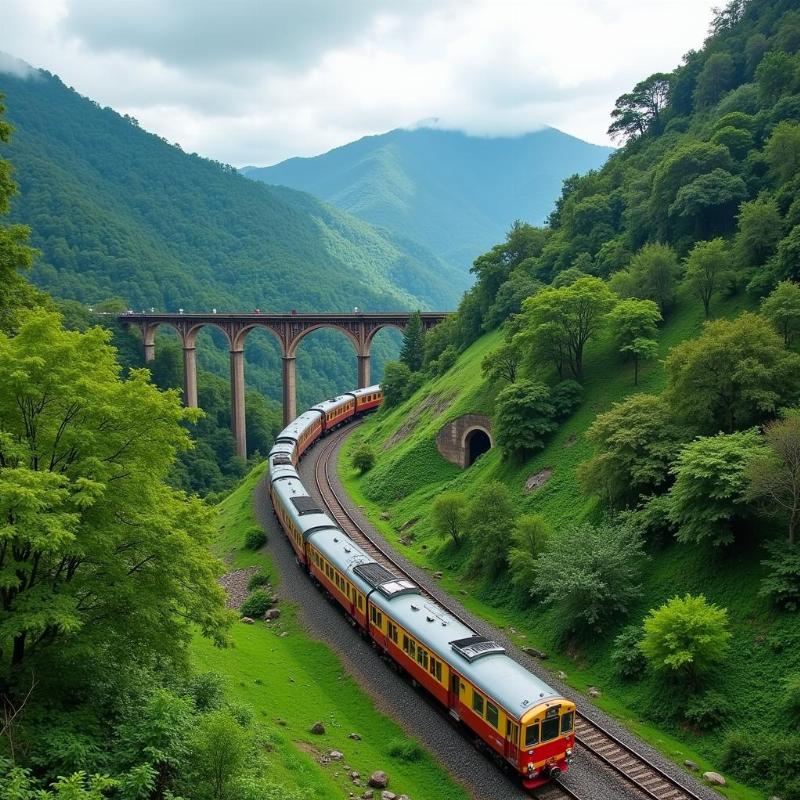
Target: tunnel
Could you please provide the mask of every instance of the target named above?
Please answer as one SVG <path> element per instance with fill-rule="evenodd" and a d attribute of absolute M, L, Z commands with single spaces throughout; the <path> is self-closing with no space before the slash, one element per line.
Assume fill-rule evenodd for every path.
<path fill-rule="evenodd" d="M 465 466 L 469 467 L 476 461 L 479 456 L 491 449 L 491 440 L 488 434 L 483 430 L 479 428 L 475 428 L 467 433 L 465 444 Z"/>

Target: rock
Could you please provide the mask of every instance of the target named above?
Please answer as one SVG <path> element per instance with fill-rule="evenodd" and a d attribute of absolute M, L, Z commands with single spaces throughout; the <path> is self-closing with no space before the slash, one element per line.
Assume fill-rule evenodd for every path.
<path fill-rule="evenodd" d="M 383 791 L 381 794 L 381 800 L 396 800 L 397 796 L 396 794 L 390 791 Z"/>
<path fill-rule="evenodd" d="M 398 795 L 397 800 L 410 800 L 410 799 L 407 795 L 403 794 L 399 796 Z"/>
<path fill-rule="evenodd" d="M 326 731 L 324 724 L 320 721 L 314 723 L 310 730 L 311 733 L 317 735 L 324 735 Z"/>
<path fill-rule="evenodd" d="M 726 781 L 724 777 L 720 774 L 712 771 L 707 772 L 703 773 L 703 778 L 710 783 L 715 785 L 722 786 L 726 786 Z"/>
<path fill-rule="evenodd" d="M 697 771 L 699 768 L 697 764 L 691 760 L 687 759 L 684 762 L 684 766 L 688 769 L 693 771 Z"/>
<path fill-rule="evenodd" d="M 532 647 L 523 647 L 523 652 L 530 656 L 543 660 L 546 660 L 548 657 L 547 653 L 544 652 Z"/>
<path fill-rule="evenodd" d="M 553 473 L 552 467 L 548 467 L 530 476 L 526 481 L 524 489 L 525 493 L 530 493 L 540 488 L 549 480 Z"/>
<path fill-rule="evenodd" d="M 341 751 L 333 750 L 328 753 L 328 758 L 333 761 L 340 761 L 344 759 L 344 755 Z"/>
<path fill-rule="evenodd" d="M 459 594 L 466 596 L 468 593 L 467 591 L 462 589 L 463 590 L 459 590 Z"/>
<path fill-rule="evenodd" d="M 349 773 L 349 775 L 350 779 L 354 781 L 358 780 L 360 777 L 360 773 L 354 770 Z"/>
<path fill-rule="evenodd" d="M 369 786 L 378 789 L 387 789 L 389 782 L 389 776 L 383 771 L 378 770 L 372 773 L 368 782 Z"/>
<path fill-rule="evenodd" d="M 434 580 L 441 580 L 444 574 L 440 571 L 435 571 L 432 576 Z"/>
<path fill-rule="evenodd" d="M 288 631 L 284 631 L 279 634 L 280 639 L 281 638 L 284 638 L 288 636 L 289 634 L 289 632 Z"/>
<path fill-rule="evenodd" d="M 370 791 L 366 791 L 362 796 L 362 800 L 373 800 L 374 796 L 374 792 Z"/>
<path fill-rule="evenodd" d="M 263 619 L 268 622 L 275 620 L 279 618 L 281 614 L 280 610 L 276 608 L 272 608 L 267 610 L 264 614 Z"/>
<path fill-rule="evenodd" d="M 347 735 L 349 739 L 358 741 L 362 738 L 358 733 L 352 732 L 351 733 Z"/>
<path fill-rule="evenodd" d="M 251 617 L 247 616 L 243 616 L 240 620 L 242 623 L 250 625 L 254 623 L 254 621 Z"/>
<path fill-rule="evenodd" d="M 380 515 L 380 519 L 386 521 L 390 519 L 390 515 L 389 512 L 383 511 Z"/>
<path fill-rule="evenodd" d="M 560 670 L 557 674 L 558 679 L 562 681 L 566 681 L 567 677 L 567 674 Z"/>
<path fill-rule="evenodd" d="M 597 698 L 601 697 L 601 691 L 594 687 L 588 687 L 587 693 L 590 698 Z"/>

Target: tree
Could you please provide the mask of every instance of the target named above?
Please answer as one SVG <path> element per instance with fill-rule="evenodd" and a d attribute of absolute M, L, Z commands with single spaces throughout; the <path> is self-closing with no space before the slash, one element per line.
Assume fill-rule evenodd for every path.
<path fill-rule="evenodd" d="M 763 438 L 767 448 L 759 451 L 746 467 L 745 477 L 748 483 L 745 493 L 745 500 L 764 500 L 766 513 L 787 518 L 789 546 L 795 545 L 797 528 L 800 521 L 800 416 L 794 411 L 783 419 L 774 421 L 765 425 Z"/>
<path fill-rule="evenodd" d="M 785 183 L 795 175 L 800 167 L 800 124 L 784 121 L 776 126 L 765 146 L 764 153 L 772 172 L 777 178 L 780 183 Z"/>
<path fill-rule="evenodd" d="M 416 372 L 420 370 L 422 366 L 424 357 L 424 334 L 420 312 L 416 310 L 410 317 L 404 332 L 400 355 L 400 361 L 405 364 L 412 372 Z"/>
<path fill-rule="evenodd" d="M 694 596 L 687 594 L 682 598 L 676 596 L 659 608 L 650 611 L 644 622 L 644 636 L 641 643 L 641 649 L 650 664 L 654 669 L 681 677 L 693 687 L 715 666 L 723 661 L 728 651 L 731 635 L 728 629 L 728 618 L 726 610 L 708 602 L 704 595 Z"/>
<path fill-rule="evenodd" d="M 193 418 L 196 412 L 182 408 L 178 392 L 160 392 L 148 382 L 147 371 L 133 369 L 123 381 L 107 332 L 94 328 L 84 333 L 63 331 L 55 314 L 40 311 L 23 314 L 16 336 L 0 335 L 0 603 L 0 676 L 40 655 L 56 670 L 60 653 L 69 645 L 73 659 L 101 647 L 108 658 L 137 650 L 143 659 L 149 653 L 173 653 L 190 637 L 190 624 L 221 641 L 229 619 L 216 578 L 222 568 L 208 550 L 215 528 L 210 508 L 165 486 L 163 481 L 178 452 L 191 444 L 182 423 Z"/>
<path fill-rule="evenodd" d="M 612 123 L 607 132 L 613 138 L 629 141 L 643 135 L 649 130 L 659 134 L 662 128 L 661 113 L 669 101 L 672 76 L 666 73 L 656 73 L 635 85 L 633 91 L 622 95 L 615 101 L 615 106 L 611 113 Z"/>
<path fill-rule="evenodd" d="M 555 410 L 552 404 L 549 389 L 542 383 L 525 380 L 507 386 L 497 394 L 495 405 L 495 422 L 497 443 L 508 457 L 522 458 L 543 448 L 546 435 L 556 429 L 557 425 L 554 420 Z"/>
<path fill-rule="evenodd" d="M 669 467 L 679 449 L 683 432 L 672 422 L 667 406 L 659 396 L 644 394 L 635 394 L 621 403 L 615 403 L 609 411 L 599 414 L 586 433 L 586 437 L 598 449 L 593 457 L 579 466 L 578 476 L 585 491 L 605 497 L 611 506 L 618 508 L 637 502 L 641 496 L 663 490 L 669 480 Z"/>
<path fill-rule="evenodd" d="M 776 102 L 781 95 L 789 89 L 794 78 L 795 73 L 793 60 L 789 54 L 776 51 L 765 54 L 758 65 L 755 74 L 756 81 L 762 103 L 772 105 Z"/>
<path fill-rule="evenodd" d="M 192 742 L 191 764 L 198 778 L 197 787 L 203 787 L 205 796 L 212 800 L 223 800 L 234 796 L 231 790 L 231 786 L 244 764 L 249 748 L 249 738 L 246 732 L 227 710 L 219 710 L 200 717 Z"/>
<path fill-rule="evenodd" d="M 520 336 L 520 342 L 527 342 L 531 352 L 541 354 L 539 342 L 544 341 L 557 370 L 566 361 L 573 375 L 580 381 L 583 374 L 583 356 L 585 346 L 600 330 L 607 314 L 615 303 L 615 298 L 604 281 L 594 277 L 584 277 L 569 286 L 558 288 L 548 287 L 524 302 Z M 557 344 L 557 351 L 551 346 Z"/>
<path fill-rule="evenodd" d="M 711 433 L 721 430 L 728 432 L 759 423 L 774 415 L 779 407 L 793 405 L 800 392 L 800 356 L 786 350 L 781 339 L 764 318 L 752 313 L 744 313 L 734 320 L 719 320 L 705 323 L 701 337 L 680 343 L 672 349 L 666 359 L 667 384 L 665 398 L 676 419 L 699 433 Z"/>
<path fill-rule="evenodd" d="M 727 147 L 733 157 L 738 160 L 743 160 L 754 147 L 754 138 L 752 133 L 748 130 L 731 126 L 726 126 L 717 129 L 711 139 L 712 142 L 721 144 Z"/>
<path fill-rule="evenodd" d="M 381 386 L 386 407 L 393 407 L 401 403 L 413 394 L 421 384 L 422 378 L 412 373 L 407 364 L 401 361 L 390 361 L 385 364 L 383 380 Z"/>
<path fill-rule="evenodd" d="M 697 242 L 687 257 L 687 264 L 685 278 L 687 284 L 701 300 L 704 309 L 705 319 L 709 319 L 710 303 L 713 296 L 730 276 L 729 263 L 729 255 L 724 239 L 718 238 L 710 241 Z"/>
<path fill-rule="evenodd" d="M 678 527 L 677 539 L 682 542 L 702 542 L 708 540 L 715 546 L 731 543 L 734 539 L 736 525 L 747 512 L 748 465 L 763 453 L 763 444 L 757 428 L 734 433 L 698 438 L 683 448 L 672 469 L 676 481 L 669 491 L 668 517 Z"/>
<path fill-rule="evenodd" d="M 536 560 L 546 549 L 552 533 L 552 529 L 543 517 L 537 514 L 528 514 L 520 517 L 515 521 L 512 537 L 512 541 L 508 559 L 513 583 L 529 593 L 535 592 L 534 577 L 534 565 Z"/>
<path fill-rule="evenodd" d="M 789 231 L 788 235 L 779 242 L 775 262 L 778 276 L 796 281 L 800 280 L 800 225 L 796 225 Z"/>
<path fill-rule="evenodd" d="M 650 300 L 626 299 L 619 302 L 609 314 L 610 325 L 619 351 L 625 355 L 632 355 L 634 362 L 634 384 L 638 385 L 639 364 L 641 359 L 654 357 L 657 352 L 657 343 L 655 339 L 657 332 L 657 324 L 663 319 L 656 303 Z"/>
<path fill-rule="evenodd" d="M 351 457 L 351 465 L 363 475 L 373 467 L 376 459 L 376 455 L 374 449 L 369 443 L 363 442 L 355 449 Z"/>
<path fill-rule="evenodd" d="M 507 564 L 508 549 L 515 512 L 513 499 L 508 489 L 498 481 L 489 481 L 480 485 L 470 503 L 466 515 L 465 526 L 472 548 L 470 567 L 472 572 L 487 578 L 495 578 Z"/>
<path fill-rule="evenodd" d="M 450 537 L 456 545 L 460 547 L 467 506 L 467 498 L 462 492 L 450 491 L 438 495 L 432 504 L 432 525 L 437 534 L 444 538 Z"/>
<path fill-rule="evenodd" d="M 484 357 L 481 366 L 484 375 L 487 379 L 496 381 L 503 380 L 514 383 L 517 377 L 520 359 L 519 348 L 510 341 L 506 341 Z"/>
<path fill-rule="evenodd" d="M 797 543 L 790 545 L 783 541 L 772 541 L 767 544 L 767 552 L 768 556 L 762 563 L 764 574 L 759 591 L 759 595 L 770 599 L 775 606 L 786 611 L 797 611 L 800 607 L 800 547 Z"/>
<path fill-rule="evenodd" d="M 800 286 L 790 281 L 781 281 L 767 298 L 762 299 L 761 314 L 770 321 L 775 328 L 782 336 L 786 347 L 792 346 L 800 333 Z"/>
<path fill-rule="evenodd" d="M 641 596 L 640 574 L 644 558 L 643 545 L 638 533 L 625 526 L 583 524 L 564 531 L 562 535 L 555 537 L 547 549 L 536 561 L 533 570 L 534 580 L 532 590 L 544 603 L 557 608 L 565 630 L 599 632 L 617 617 L 627 614 L 632 602 Z"/>
<path fill-rule="evenodd" d="M 676 253 L 668 244 L 653 243 L 644 246 L 632 259 L 629 267 L 612 275 L 610 284 L 613 291 L 623 297 L 633 297 L 652 300 L 657 303 L 662 316 L 665 316 L 675 301 L 676 292 L 680 271 L 680 267 Z"/>
<path fill-rule="evenodd" d="M 732 56 L 726 52 L 720 52 L 710 55 L 698 77 L 694 98 L 697 105 L 702 106 L 708 106 L 715 105 L 726 91 L 733 87 L 735 70 Z"/>
<path fill-rule="evenodd" d="M 775 200 L 767 195 L 763 195 L 752 201 L 743 203 L 739 209 L 737 230 L 734 247 L 740 267 L 751 268 L 764 265 L 773 254 L 782 236 L 783 222 Z"/>
<path fill-rule="evenodd" d="M 668 208 L 669 216 L 693 222 L 693 229 L 696 236 L 705 236 L 727 232 L 732 227 L 736 211 L 740 204 L 748 195 L 747 187 L 742 178 L 723 169 L 718 168 L 697 177 L 679 189 L 674 201 Z"/>

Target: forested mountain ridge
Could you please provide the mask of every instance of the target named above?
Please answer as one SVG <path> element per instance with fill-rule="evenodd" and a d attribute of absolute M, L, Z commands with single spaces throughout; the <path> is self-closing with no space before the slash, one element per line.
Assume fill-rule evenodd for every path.
<path fill-rule="evenodd" d="M 592 145 L 550 127 L 515 137 L 477 137 L 455 131 L 422 127 L 414 129 L 400 129 L 361 139 L 312 158 L 292 158 L 270 167 L 244 167 L 242 173 L 273 185 L 284 185 L 307 191 L 370 222 L 420 243 L 465 273 L 475 257 L 499 240 L 512 222 L 518 218 L 537 224 L 544 222 L 566 176 L 601 167 L 613 148 Z"/>

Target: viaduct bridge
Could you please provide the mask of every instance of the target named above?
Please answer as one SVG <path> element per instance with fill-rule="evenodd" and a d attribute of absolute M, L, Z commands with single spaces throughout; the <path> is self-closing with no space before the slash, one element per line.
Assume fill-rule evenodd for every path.
<path fill-rule="evenodd" d="M 297 347 L 303 338 L 312 331 L 322 328 L 330 328 L 344 332 L 353 343 L 357 356 L 359 389 L 370 385 L 370 347 L 375 334 L 385 326 L 405 330 L 411 312 L 293 313 L 282 314 L 258 313 L 129 313 L 119 315 L 120 322 L 126 327 L 135 326 L 141 331 L 145 362 L 151 361 L 155 356 L 155 338 L 158 327 L 164 324 L 175 329 L 182 340 L 184 376 L 184 404 L 189 407 L 197 407 L 196 338 L 201 329 L 209 326 L 221 331 L 226 338 L 230 353 L 231 406 L 231 425 L 239 456 L 246 457 L 244 364 L 244 343 L 249 332 L 255 329 L 266 329 L 276 337 L 280 345 L 282 358 L 283 417 L 285 425 L 296 417 L 296 381 L 295 364 Z M 428 330 L 448 316 L 446 312 L 422 312 L 423 329 Z"/>

